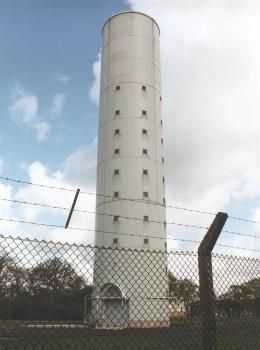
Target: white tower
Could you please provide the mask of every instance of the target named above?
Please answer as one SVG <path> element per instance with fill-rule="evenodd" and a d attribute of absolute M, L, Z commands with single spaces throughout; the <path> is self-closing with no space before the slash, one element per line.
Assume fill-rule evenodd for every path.
<path fill-rule="evenodd" d="M 165 208 L 164 167 L 161 104 L 160 58 L 159 41 L 160 32 L 157 23 L 149 16 L 136 12 L 122 12 L 108 19 L 103 28 L 102 62 L 101 69 L 100 104 L 98 147 L 97 182 L 97 193 L 105 196 L 97 196 L 96 214 L 96 245 L 100 247 L 124 248 L 166 251 Z M 166 259 L 152 268 L 160 276 L 157 281 L 153 281 L 155 290 L 152 294 L 155 299 L 144 302 L 147 307 L 147 313 L 135 299 L 133 294 L 140 293 L 145 300 L 147 292 L 151 293 L 151 285 L 143 286 L 138 292 L 134 291 L 130 279 L 136 275 L 135 267 L 131 264 L 128 269 L 120 265 L 120 258 L 113 268 L 99 251 L 96 255 L 94 278 L 94 298 L 120 296 L 126 301 L 120 316 L 122 320 L 117 322 L 114 317 L 116 306 L 116 301 L 103 302 L 97 308 L 106 314 L 95 316 L 101 319 L 105 317 L 107 325 L 124 324 L 149 327 L 151 323 L 165 325 L 166 320 L 165 315 L 166 310 L 167 278 Z M 145 266 L 145 253 L 142 259 Z M 156 288 L 157 283 L 161 288 Z"/>

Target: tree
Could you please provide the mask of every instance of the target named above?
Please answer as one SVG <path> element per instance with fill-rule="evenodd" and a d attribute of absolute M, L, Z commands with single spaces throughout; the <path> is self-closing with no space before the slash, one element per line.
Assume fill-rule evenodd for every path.
<path fill-rule="evenodd" d="M 11 270 L 14 265 L 13 260 L 6 254 L 4 254 L 0 256 L 0 296 L 3 297 L 9 294 L 9 290 L 11 279 Z"/>
<path fill-rule="evenodd" d="M 20 267 L 16 264 L 14 260 L 6 254 L 3 254 L 0 258 L 0 317 L 5 318 L 11 319 L 16 311 L 17 307 L 17 298 L 23 295 L 26 291 L 26 274 L 27 270 Z"/>
<path fill-rule="evenodd" d="M 171 300 L 172 303 L 176 303 L 184 307 L 186 315 L 190 314 L 189 313 L 190 308 L 194 302 L 198 301 L 199 299 L 199 288 L 197 284 L 191 280 L 187 278 L 179 279 L 174 276 L 170 271 L 168 275 L 169 283 L 169 296 Z"/>
<path fill-rule="evenodd" d="M 73 267 L 67 262 L 55 257 L 39 264 L 28 271 L 28 291 L 31 296 L 30 301 L 30 311 L 31 317 L 39 319 L 57 320 L 62 319 L 64 320 L 69 319 L 82 319 L 83 315 L 84 297 L 86 294 L 89 298 L 93 288 L 87 284 L 83 277 L 78 275 Z"/>
<path fill-rule="evenodd" d="M 35 295 L 40 294 L 48 294 L 51 298 L 64 293 L 67 291 L 71 291 L 80 289 L 85 287 L 85 282 L 83 277 L 77 275 L 77 274 L 71 265 L 67 262 L 55 257 L 44 262 L 39 264 L 28 273 L 29 276 L 30 292 Z"/>
<path fill-rule="evenodd" d="M 255 278 L 249 281 L 236 285 L 230 285 L 229 290 L 218 298 L 218 303 L 222 310 L 224 305 L 226 313 L 228 309 L 232 310 L 232 314 L 239 316 L 242 312 L 250 313 L 260 318 L 260 278 Z"/>
<path fill-rule="evenodd" d="M 83 277 L 77 274 L 71 264 L 58 258 L 49 259 L 31 268 L 24 268 L 18 265 L 15 260 L 6 254 L 0 256 L 0 319 L 21 319 L 63 320 L 70 319 L 77 320 L 82 320 L 83 316 L 84 302 L 84 297 L 87 296 L 87 311 L 91 310 L 91 300 L 92 286 L 88 285 Z"/>

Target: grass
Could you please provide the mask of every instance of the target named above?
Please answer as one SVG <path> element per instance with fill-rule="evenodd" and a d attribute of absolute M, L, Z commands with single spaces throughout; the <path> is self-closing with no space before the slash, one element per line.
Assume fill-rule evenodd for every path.
<path fill-rule="evenodd" d="M 136 329 L 112 330 L 76 329 L 29 329 L 20 327 L 17 323 L 12 325 L 9 323 L 4 332 L 0 325 L 0 350 L 7 350 L 89 350 L 190 350 L 202 350 L 200 327 L 200 319 L 194 319 L 190 320 L 184 319 L 175 319 L 172 327 L 165 329 Z M 217 319 L 218 337 L 218 350 L 259 350 L 260 346 L 260 320 L 252 319 Z"/>

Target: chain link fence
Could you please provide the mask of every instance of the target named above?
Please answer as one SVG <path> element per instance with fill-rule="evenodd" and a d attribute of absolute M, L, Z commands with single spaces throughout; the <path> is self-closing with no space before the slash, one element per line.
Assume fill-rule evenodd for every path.
<path fill-rule="evenodd" d="M 199 283 L 198 258 L 197 253 L 138 250 L 129 250 L 117 248 L 101 248 L 81 245 L 57 243 L 0 236 L 0 349 L 50 349 L 119 350 L 182 349 L 205 350 L 202 340 Z M 260 260 L 227 256 L 213 256 L 212 261 L 217 342 L 214 349 L 236 349 L 255 350 L 260 348 Z"/>

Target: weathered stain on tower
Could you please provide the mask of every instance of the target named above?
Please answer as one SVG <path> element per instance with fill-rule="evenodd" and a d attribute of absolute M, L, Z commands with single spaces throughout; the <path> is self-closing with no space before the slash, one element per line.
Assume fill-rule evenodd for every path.
<path fill-rule="evenodd" d="M 105 196 L 97 196 L 96 211 L 104 215 L 96 215 L 96 245 L 115 248 L 146 249 L 160 251 L 166 250 L 165 207 L 164 161 L 163 154 L 163 127 L 161 111 L 161 85 L 159 40 L 160 32 L 157 23 L 149 16 L 136 12 L 123 12 L 109 18 L 103 28 L 102 62 L 101 69 L 100 104 L 98 148 L 97 183 L 97 193 Z M 94 283 L 95 317 L 99 325 L 114 326 L 165 326 L 168 322 L 164 312 L 167 308 L 167 262 L 160 264 L 161 271 L 154 265 L 159 278 L 152 285 L 142 286 L 142 290 L 136 291 L 133 286 L 137 275 L 135 270 L 130 274 L 126 266 L 121 266 L 116 257 L 116 251 L 111 252 L 109 260 L 100 253 L 95 258 Z M 147 297 L 148 293 L 155 296 L 154 300 Z"/>

